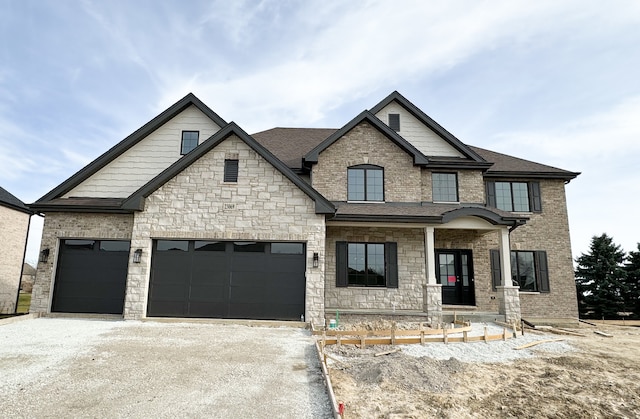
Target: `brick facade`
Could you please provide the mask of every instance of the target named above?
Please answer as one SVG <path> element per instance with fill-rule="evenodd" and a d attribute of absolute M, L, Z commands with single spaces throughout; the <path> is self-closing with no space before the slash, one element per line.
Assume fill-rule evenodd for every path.
<path fill-rule="evenodd" d="M 1 233 L 0 248 L 0 314 L 14 313 L 16 308 L 15 304 L 17 299 L 28 231 L 30 216 L 29 214 L 0 205 L 0 229 Z"/>
<path fill-rule="evenodd" d="M 384 167 L 384 189 L 385 201 L 392 202 L 420 201 L 421 191 L 423 189 L 420 168 L 413 165 L 413 160 L 407 153 L 366 122 L 362 122 L 323 152 L 317 164 L 313 166 L 312 179 L 313 187 L 330 201 L 347 201 L 347 167 L 365 164 L 376 165 Z"/>

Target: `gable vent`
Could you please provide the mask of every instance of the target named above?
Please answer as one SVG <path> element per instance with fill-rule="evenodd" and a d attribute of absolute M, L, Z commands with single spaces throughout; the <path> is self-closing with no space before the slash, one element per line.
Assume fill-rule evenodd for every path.
<path fill-rule="evenodd" d="M 395 131 L 400 131 L 400 115 L 398 114 L 388 114 L 389 126 L 389 127 Z"/>

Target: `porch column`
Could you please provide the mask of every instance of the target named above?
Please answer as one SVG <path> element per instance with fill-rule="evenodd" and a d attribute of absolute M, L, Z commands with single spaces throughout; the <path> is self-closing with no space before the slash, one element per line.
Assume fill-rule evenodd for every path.
<path fill-rule="evenodd" d="M 442 286 L 437 283 L 436 273 L 435 248 L 435 241 L 434 239 L 435 227 L 426 227 L 424 231 L 425 237 L 425 247 L 426 277 L 426 283 L 423 287 L 423 306 L 424 311 L 431 320 L 434 325 L 442 322 Z"/>
<path fill-rule="evenodd" d="M 508 227 L 505 227 L 500 230 L 500 241 L 501 279 L 501 285 L 497 287 L 497 295 L 499 307 L 499 313 L 505 315 L 506 323 L 519 322 L 521 318 L 521 312 L 519 296 L 519 287 L 512 284 L 511 273 L 510 241 Z"/>

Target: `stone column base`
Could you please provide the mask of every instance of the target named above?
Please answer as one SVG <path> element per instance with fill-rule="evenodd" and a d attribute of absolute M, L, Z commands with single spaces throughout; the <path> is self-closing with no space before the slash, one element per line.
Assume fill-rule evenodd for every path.
<path fill-rule="evenodd" d="M 505 315 L 506 322 L 510 324 L 514 322 L 520 323 L 521 317 L 521 311 L 519 295 L 519 287 L 515 286 L 497 286 L 497 294 L 499 309 L 499 313 Z"/>
<path fill-rule="evenodd" d="M 442 323 L 442 284 L 428 284 L 423 286 L 423 310 L 431 320 L 431 324 L 434 325 Z"/>

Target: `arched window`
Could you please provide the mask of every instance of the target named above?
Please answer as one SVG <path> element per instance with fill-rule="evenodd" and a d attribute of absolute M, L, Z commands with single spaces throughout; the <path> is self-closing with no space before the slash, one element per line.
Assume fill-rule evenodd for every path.
<path fill-rule="evenodd" d="M 356 165 L 348 168 L 348 201 L 384 201 L 384 170 L 382 167 L 373 165 Z"/>

